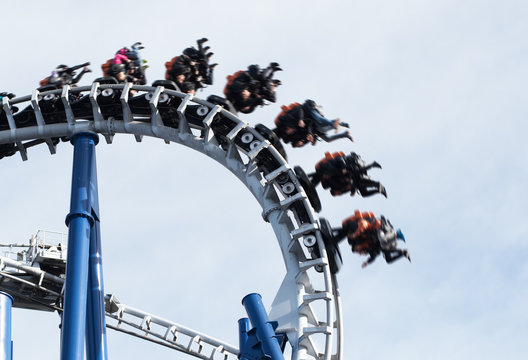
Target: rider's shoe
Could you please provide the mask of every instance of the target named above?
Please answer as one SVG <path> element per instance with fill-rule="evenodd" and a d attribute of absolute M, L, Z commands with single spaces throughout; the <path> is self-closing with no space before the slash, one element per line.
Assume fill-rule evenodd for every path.
<path fill-rule="evenodd" d="M 380 185 L 380 187 L 379 192 L 387 198 L 387 194 L 386 190 L 384 186 Z"/>
<path fill-rule="evenodd" d="M 410 254 L 408 250 L 405 250 L 405 257 L 409 260 L 407 261 L 411 262 L 411 259 Z"/>
<path fill-rule="evenodd" d="M 271 62 L 270 65 L 271 69 L 274 71 L 282 71 L 282 67 L 281 69 L 279 63 L 275 62 Z"/>
<path fill-rule="evenodd" d="M 353 142 L 354 140 L 352 136 L 350 131 L 348 131 L 347 130 L 346 135 L 345 137 L 349 139 Z"/>

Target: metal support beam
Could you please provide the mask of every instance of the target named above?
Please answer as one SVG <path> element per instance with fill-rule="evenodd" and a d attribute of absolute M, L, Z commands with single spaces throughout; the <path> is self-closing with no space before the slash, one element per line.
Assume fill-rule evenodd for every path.
<path fill-rule="evenodd" d="M 100 228 L 99 223 L 97 220 L 91 231 L 90 248 L 88 289 L 86 338 L 87 360 L 107 360 L 106 326 L 103 279 L 102 257 L 100 235 Z"/>
<path fill-rule="evenodd" d="M 97 174 L 95 158 L 94 154 L 92 165 L 92 175 L 93 183 L 91 208 L 94 219 L 94 224 L 91 229 L 90 236 L 89 261 L 88 292 L 87 307 L 86 340 L 87 360 L 107 360 L 106 324 L 104 294 L 103 277 L 102 255 L 100 223 L 98 197 Z"/>
<path fill-rule="evenodd" d="M 71 139 L 74 149 L 70 211 L 66 218 L 66 224 L 69 228 L 68 235 L 68 250 L 66 272 L 66 280 L 64 296 L 64 309 L 62 317 L 61 340 L 61 360 L 84 360 L 84 342 L 87 312 L 87 299 L 89 254 L 91 230 L 95 222 L 91 205 L 98 202 L 93 200 L 97 193 L 96 173 L 94 175 L 95 163 L 95 146 L 99 140 L 96 134 L 83 132 L 73 135 Z"/>
<path fill-rule="evenodd" d="M 253 328 L 250 332 L 254 332 L 259 343 L 264 356 L 269 356 L 269 359 L 274 360 L 283 360 L 284 358 L 280 345 L 275 333 L 273 324 L 270 322 L 260 295 L 255 293 L 251 293 L 243 298 L 242 303 L 246 309 L 249 319 Z M 247 331 L 248 326 L 247 321 L 239 320 L 239 337 L 241 341 L 250 341 L 246 335 L 240 334 L 245 330 Z M 243 348 L 250 344 L 246 342 L 246 344 L 240 344 L 241 359 L 245 359 Z"/>
<path fill-rule="evenodd" d="M 5 360 L 12 360 L 12 339 L 11 334 L 12 314 L 12 310 L 13 298 L 9 294 L 0 291 L 0 359 Z"/>

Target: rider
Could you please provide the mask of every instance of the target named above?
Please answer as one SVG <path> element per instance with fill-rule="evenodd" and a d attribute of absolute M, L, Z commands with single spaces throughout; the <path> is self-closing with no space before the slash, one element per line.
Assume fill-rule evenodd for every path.
<path fill-rule="evenodd" d="M 300 147 L 309 142 L 315 145 L 317 137 L 321 137 L 324 141 L 329 142 L 342 138 L 347 138 L 353 141 L 350 130 L 332 135 L 326 133 L 334 128 L 338 132 L 338 126 L 348 127 L 348 124 L 342 123 L 339 118 L 332 120 L 325 118 L 321 112 L 321 108 L 315 101 L 308 99 L 303 104 L 297 103 L 290 104 L 289 106 L 282 106 L 282 111 L 275 120 L 276 127 L 275 131 L 280 138 L 286 143 L 292 143 L 292 147 Z"/>
<path fill-rule="evenodd" d="M 406 256 L 410 263 L 411 260 L 408 250 L 402 249 L 397 248 L 397 239 L 405 242 L 405 238 L 400 228 L 395 230 L 390 221 L 382 215 L 380 218 L 381 222 L 381 226 L 378 230 L 377 236 L 380 244 L 381 250 L 385 259 L 388 264 L 404 256 Z"/>
<path fill-rule="evenodd" d="M 59 65 L 52 71 L 50 76 L 40 81 L 40 86 L 53 85 L 57 87 L 57 88 L 61 88 L 66 85 L 73 85 L 78 83 L 84 74 L 91 72 L 92 71 L 88 68 L 89 62 L 71 67 L 63 64 Z M 81 67 L 83 68 L 79 75 L 76 76 L 76 72 L 75 71 Z"/>
<path fill-rule="evenodd" d="M 165 79 L 173 81 L 178 85 L 179 89 L 185 80 L 192 83 L 195 90 L 206 87 L 205 85 L 213 85 L 213 70 L 218 64 L 209 64 L 209 60 L 213 53 L 208 51 L 209 47 L 203 47 L 203 44 L 207 41 L 206 37 L 201 39 L 197 40 L 198 48 L 190 47 L 186 48 L 181 55 L 175 57 L 165 63 L 166 69 Z"/>
<path fill-rule="evenodd" d="M 181 59 L 183 64 L 187 65 L 189 72 L 189 81 L 192 81 L 196 87 L 204 87 L 202 84 L 204 81 L 203 75 L 200 68 L 201 63 L 207 61 L 208 57 L 203 54 L 198 50 L 193 47 L 190 47 L 185 49 L 179 59 Z M 211 56 L 213 55 L 211 52 Z"/>
<path fill-rule="evenodd" d="M 315 145 L 315 139 L 312 134 L 312 123 L 304 121 L 304 112 L 300 103 L 293 103 L 288 106 L 284 105 L 281 108 L 282 110 L 275 120 L 276 128 L 274 131 L 280 139 L 281 138 L 285 143 L 292 143 L 292 147 L 300 147 L 305 145 L 308 141 Z"/>
<path fill-rule="evenodd" d="M 181 65 L 173 65 L 168 74 L 168 79 L 175 82 L 178 88 L 181 92 L 190 94 L 195 95 L 197 87 L 197 82 L 192 80 L 191 71 L 188 67 Z M 199 88 L 202 85 L 198 84 Z"/>
<path fill-rule="evenodd" d="M 411 262 L 409 251 L 405 249 L 399 249 L 397 246 L 397 240 L 406 241 L 400 229 L 395 230 L 390 222 L 383 215 L 377 220 L 372 212 L 361 212 L 356 209 L 354 215 L 344 220 L 340 229 L 334 229 L 334 233 L 337 240 L 346 237 L 351 247 L 352 251 L 364 255 L 369 255 L 368 259 L 362 263 L 362 269 L 375 260 L 379 254 L 383 254 L 387 263 L 391 263 L 400 258 L 405 256 Z"/>
<path fill-rule="evenodd" d="M 381 170 L 381 165 L 375 161 L 368 165 L 367 165 L 357 153 L 351 152 L 349 156 L 346 157 L 347 164 L 350 169 L 351 178 L 356 187 L 360 194 L 364 197 L 373 195 L 377 193 L 380 193 L 386 197 L 387 197 L 386 189 L 380 182 L 372 180 L 368 175 L 367 171 L 372 168 L 380 168 Z"/>
<path fill-rule="evenodd" d="M 167 77 L 166 75 L 167 80 L 169 80 L 174 81 L 180 90 L 181 90 L 181 85 L 185 82 L 188 77 L 190 73 L 190 69 L 183 65 L 177 64 L 171 65 L 172 66 L 169 71 L 168 69 L 167 72 Z"/>
<path fill-rule="evenodd" d="M 149 65 L 145 65 L 146 61 L 140 58 L 139 50 L 144 48 L 140 42 L 136 42 L 131 46 L 132 50 L 126 47 L 121 48 L 117 51 L 114 57 L 101 66 L 103 71 L 104 76 L 111 76 L 117 79 L 121 83 L 126 81 L 141 85 L 146 85 L 146 79 L 144 71 Z"/>
<path fill-rule="evenodd" d="M 127 65 L 133 61 L 126 55 L 131 51 L 125 47 L 117 51 L 111 63 L 110 71 L 116 79 L 120 82 L 125 82 L 127 79 Z"/>
<path fill-rule="evenodd" d="M 228 81 L 224 89 L 224 93 L 226 97 L 232 104 L 236 110 L 246 114 L 253 112 L 257 106 L 262 106 L 265 104 L 264 100 L 272 102 L 276 102 L 275 88 L 281 84 L 280 80 L 272 79 L 274 72 L 282 70 L 277 63 L 272 62 L 267 68 L 263 70 L 257 65 L 249 65 L 246 71 L 239 71 L 234 74 L 227 77 Z"/>
<path fill-rule="evenodd" d="M 146 65 L 147 61 L 141 57 L 139 50 L 145 49 L 141 42 L 136 42 L 131 46 L 131 50 L 127 50 L 126 56 L 131 60 L 130 63 L 127 63 L 127 80 L 135 84 L 140 85 L 146 85 L 147 81 L 146 80 L 145 71 L 150 65 Z"/>
<path fill-rule="evenodd" d="M 342 152 L 337 152 L 333 153 L 325 152 L 325 158 L 318 162 L 315 167 L 316 172 L 309 175 L 311 181 L 314 186 L 320 182 L 324 189 L 330 188 L 330 191 L 333 196 L 340 195 L 349 191 L 353 195 L 358 192 L 364 197 L 380 193 L 387 197 L 385 187 L 379 182 L 373 180 L 368 176 L 367 171 L 374 167 L 381 168 L 380 164 L 376 162 L 366 165 L 358 154 L 351 152 L 349 156 Z"/>

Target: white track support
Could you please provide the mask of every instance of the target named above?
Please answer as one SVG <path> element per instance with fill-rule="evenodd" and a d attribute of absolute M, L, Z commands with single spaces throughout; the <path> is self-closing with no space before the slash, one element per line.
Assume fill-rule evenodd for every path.
<path fill-rule="evenodd" d="M 16 126 L 16 125 L 12 114 L 10 105 L 7 97 L 3 97 L 2 99 L 3 105 L 3 109 L 7 119 L 10 129 L 11 137 L 16 138 L 17 136 L 16 131 L 17 133 Z M 27 152 L 21 141 L 15 141 L 16 146 L 23 160 L 24 161 L 28 160 L 27 153 Z"/>
<path fill-rule="evenodd" d="M 238 348 L 234 346 L 216 339 L 207 335 L 188 328 L 184 326 L 120 303 L 114 296 L 108 295 L 105 297 L 106 309 L 110 309 L 111 312 L 107 311 L 107 317 L 116 321 L 116 325 L 110 324 L 111 328 L 128 333 L 132 333 L 136 336 L 147 340 L 156 339 L 156 342 L 160 342 L 169 347 L 192 356 L 203 359 L 212 359 L 219 358 L 227 360 L 233 360 L 237 359 L 239 352 Z"/>
<path fill-rule="evenodd" d="M 239 352 L 238 348 L 227 343 L 181 325 L 120 303 L 114 295 L 106 295 L 105 300 L 105 307 L 108 327 L 146 340 L 154 342 L 201 359 L 213 359 L 236 360 Z M 15 306 L 29 309 L 49 311 L 62 311 L 63 290 L 65 279 L 48 273 L 39 269 L 5 257 L 0 257 L 0 289 L 7 292 L 15 298 Z"/>
<path fill-rule="evenodd" d="M 39 128 L 39 135 L 43 137 L 44 127 L 45 123 L 41 112 L 39 104 L 38 105 L 39 91 L 35 90 L 32 95 L 31 100 L 31 104 L 33 107 L 35 113 L 37 124 Z M 56 147 L 53 143 L 50 138 L 45 138 L 45 141 L 48 146 L 49 150 L 51 154 L 55 154 L 56 152 Z"/>
<path fill-rule="evenodd" d="M 342 324 L 339 294 L 335 278 L 331 273 L 324 244 L 318 228 L 318 220 L 303 189 L 290 166 L 272 145 L 253 128 L 233 114 L 221 107 L 181 92 L 160 87 L 136 86 L 127 83 L 123 85 L 95 84 L 90 87 L 63 89 L 60 98 L 65 108 L 63 122 L 51 124 L 41 123 L 21 128 L 16 127 L 17 114 L 12 114 L 12 105 L 23 106 L 31 97 L 9 99 L 3 98 L 3 112 L 9 124 L 9 130 L 0 131 L 0 144 L 17 144 L 16 148 L 24 157 L 25 151 L 23 141 L 60 137 L 70 137 L 79 131 L 89 131 L 103 134 L 109 143 L 114 134 L 132 134 L 139 142 L 144 135 L 190 147 L 214 159 L 232 172 L 249 189 L 261 206 L 264 219 L 270 222 L 280 246 L 287 272 L 270 312 L 270 319 L 278 321 L 279 325 L 277 331 L 285 333 L 292 348 L 292 360 L 311 359 L 342 360 Z M 105 114 L 105 110 L 99 101 L 98 92 L 108 88 L 122 92 L 114 107 L 119 113 Z M 84 114 L 80 122 L 75 116 L 77 109 L 76 99 L 82 99 L 83 95 L 87 95 L 88 106 L 92 108 L 91 115 Z M 305 246 L 302 240 L 304 236 L 316 236 L 320 257 L 314 258 L 315 252 Z M 135 104 L 148 93 L 153 95 L 147 106 L 147 111 L 139 114 Z M 277 180 L 287 178 L 295 187 L 294 191 L 285 194 Z M 166 94 L 171 98 L 170 112 L 158 102 L 160 94 Z M 254 139 L 249 145 L 241 140 L 241 136 L 251 133 Z M 198 106 L 205 106 L 209 109 L 202 118 Z M 195 135 L 191 129 L 197 129 L 201 135 Z M 129 95 L 131 90 L 136 92 L 134 96 Z"/>
<path fill-rule="evenodd" d="M 61 99 L 61 100 L 63 104 L 67 122 L 72 128 L 75 124 L 75 119 L 70 105 L 69 96 L 70 85 L 65 85 L 62 90 Z"/>

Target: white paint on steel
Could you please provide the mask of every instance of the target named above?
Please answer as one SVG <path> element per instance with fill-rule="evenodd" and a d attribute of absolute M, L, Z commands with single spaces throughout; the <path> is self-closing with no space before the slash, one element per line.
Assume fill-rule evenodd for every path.
<path fill-rule="evenodd" d="M 76 133 L 88 131 L 102 134 L 109 144 L 116 133 L 133 134 L 138 142 L 145 136 L 160 138 L 166 142 L 175 142 L 199 151 L 214 159 L 235 174 L 256 198 L 263 210 L 263 218 L 271 224 L 281 249 L 287 273 L 270 311 L 270 319 L 279 321 L 277 332 L 285 332 L 292 347 L 292 359 L 312 359 L 337 360 L 342 359 L 342 324 L 339 294 L 335 278 L 330 272 L 326 251 L 319 230 L 318 221 L 306 195 L 293 171 L 276 149 L 253 128 L 233 114 L 219 106 L 183 93 L 161 87 L 103 84 L 95 83 L 89 86 L 41 92 L 40 96 L 55 94 L 59 96 L 64 107 L 64 123 L 42 124 L 37 100 L 31 96 L 11 99 L 3 98 L 2 103 L 11 130 L 0 131 L 0 144 L 14 143 L 25 161 L 28 157 L 22 141 L 38 139 L 47 139 L 71 136 Z M 104 118 L 97 100 L 99 96 L 111 95 L 108 90 L 121 91 L 120 102 L 122 120 L 112 117 Z M 17 128 L 11 110 L 13 104 L 24 105 L 30 99 L 38 122 L 36 126 Z M 178 128 L 164 125 L 158 106 L 162 95 L 165 103 L 166 96 L 182 99 L 177 109 Z M 82 97 L 87 91 L 92 109 L 92 119 L 78 119 L 74 117 L 70 101 L 71 94 Z M 150 114 L 149 118 L 135 116 L 130 107 L 130 90 L 138 91 L 138 95 L 149 93 Z M 278 166 L 265 175 L 257 165 L 259 154 L 266 149 Z M 320 258 L 312 259 L 306 257 L 308 250 L 300 239 L 315 235 L 317 245 L 320 250 Z M 217 114 L 230 122 L 229 131 L 224 134 L 215 132 L 211 126 Z M 206 115 L 201 124 L 192 123 L 185 114 L 190 105 L 199 105 L 198 117 Z M 322 277 L 323 288 L 314 288 L 310 276 Z M 282 189 L 283 180 L 289 178 L 294 190 L 288 185 L 286 189 Z M 321 306 L 312 306 L 315 301 L 322 304 L 323 310 L 316 313 Z M 194 135 L 191 129 L 199 129 L 202 135 Z M 305 218 L 303 223 L 297 209 L 301 209 Z M 334 334 L 337 338 L 337 349 L 333 349 Z M 322 336 L 324 346 L 319 344 Z M 50 152 L 54 153 L 54 148 L 50 147 Z M 237 145 L 237 136 L 241 145 Z M 250 146 L 245 149 L 243 143 Z"/>
<path fill-rule="evenodd" d="M 219 354 L 226 360 L 236 360 L 240 350 L 234 346 L 176 323 L 121 303 L 112 295 L 107 295 L 105 298 L 106 307 L 116 311 L 108 312 L 106 316 L 118 322 L 115 330 L 120 330 L 131 331 L 123 328 L 123 324 L 131 328 L 135 335 L 146 340 L 150 337 L 155 337 L 177 350 L 202 359 L 213 359 L 215 354 Z"/>

